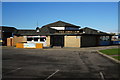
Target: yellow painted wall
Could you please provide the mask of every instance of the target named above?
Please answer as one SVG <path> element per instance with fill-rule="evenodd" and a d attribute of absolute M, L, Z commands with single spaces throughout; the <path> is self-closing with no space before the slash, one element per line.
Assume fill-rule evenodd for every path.
<path fill-rule="evenodd" d="M 7 46 L 13 46 L 13 38 L 7 38 Z"/>
<path fill-rule="evenodd" d="M 36 48 L 41 48 L 42 49 L 43 48 L 43 44 L 41 43 L 36 43 Z"/>
<path fill-rule="evenodd" d="M 46 40 L 47 47 L 50 47 L 50 36 L 48 36 L 47 35 Z"/>
<path fill-rule="evenodd" d="M 24 48 L 24 43 L 16 43 L 16 48 Z"/>
<path fill-rule="evenodd" d="M 80 42 L 81 37 L 80 36 L 76 37 L 78 36 L 64 36 L 64 47 L 81 47 L 80 44 L 81 40 Z"/>

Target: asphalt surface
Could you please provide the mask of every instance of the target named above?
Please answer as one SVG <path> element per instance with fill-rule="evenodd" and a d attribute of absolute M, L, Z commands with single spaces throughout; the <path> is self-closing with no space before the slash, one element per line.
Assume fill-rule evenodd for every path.
<path fill-rule="evenodd" d="M 2 80 L 24 80 L 59 80 L 57 79 L 63 80 L 68 79 L 77 80 L 81 80 L 83 79 L 88 80 L 92 79 L 90 80 L 119 80 L 119 64 L 116 63 L 100 55 L 96 52 L 97 48 L 95 50 L 94 48 L 76 49 L 72 48 L 62 49 L 25 49 L 21 49 L 10 47 L 3 47 L 2 62 Z M 100 47 L 98 48 L 99 50 L 100 48 Z M 102 47 L 101 49 L 103 49 Z"/>

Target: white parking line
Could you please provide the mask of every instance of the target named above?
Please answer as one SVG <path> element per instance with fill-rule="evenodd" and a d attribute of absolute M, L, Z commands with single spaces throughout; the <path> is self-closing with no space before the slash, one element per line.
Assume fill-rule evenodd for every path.
<path fill-rule="evenodd" d="M 101 79 L 104 80 L 105 80 L 104 76 L 102 72 L 100 72 Z"/>
<path fill-rule="evenodd" d="M 17 68 L 17 69 L 9 71 L 10 72 L 4 73 L 6 74 L 14 72 L 23 68 Z"/>
<path fill-rule="evenodd" d="M 49 79 L 51 77 L 56 74 L 59 70 L 56 70 L 56 71 L 46 78 L 45 80 Z"/>

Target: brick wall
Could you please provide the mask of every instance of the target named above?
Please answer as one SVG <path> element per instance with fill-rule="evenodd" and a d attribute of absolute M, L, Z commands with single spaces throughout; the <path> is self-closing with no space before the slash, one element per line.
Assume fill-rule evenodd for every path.
<path fill-rule="evenodd" d="M 81 42 L 80 44 L 81 37 L 79 36 L 64 36 L 64 47 L 81 47 Z"/>
<path fill-rule="evenodd" d="M 27 38 L 23 36 L 19 36 L 18 38 L 18 36 L 14 36 L 13 41 L 13 45 L 16 46 L 16 43 L 23 42 L 27 42 Z"/>
<path fill-rule="evenodd" d="M 50 47 L 50 36 L 48 36 L 47 35 L 46 40 L 47 47 Z"/>

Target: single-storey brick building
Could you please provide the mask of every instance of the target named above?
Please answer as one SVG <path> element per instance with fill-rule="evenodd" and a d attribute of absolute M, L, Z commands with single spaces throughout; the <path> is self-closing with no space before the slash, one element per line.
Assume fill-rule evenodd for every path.
<path fill-rule="evenodd" d="M 1 37 L 0 38 L 2 38 L 2 45 L 5 45 L 6 47 L 7 43 L 7 38 L 13 37 L 14 35 L 15 32 L 16 34 L 17 29 L 13 27 L 1 26 L 0 27 L 0 31 L 1 35 L 0 33 Z"/>
<path fill-rule="evenodd" d="M 42 28 L 37 27 L 36 30 L 19 30 L 19 29 L 14 33 L 13 40 L 13 44 L 15 47 L 16 43 L 20 42 L 33 43 L 43 43 L 43 46 L 46 47 L 60 46 L 63 47 L 83 47 L 94 46 L 107 45 L 111 45 L 111 36 L 113 36 L 109 34 L 98 30 L 92 29 L 87 27 L 83 28 L 80 28 L 80 26 L 78 26 L 68 23 L 61 21 L 56 21 L 58 22 L 51 23 L 41 27 Z"/>

